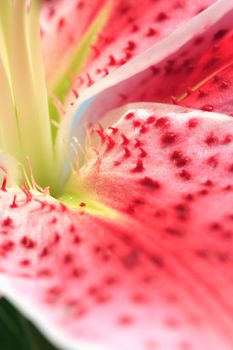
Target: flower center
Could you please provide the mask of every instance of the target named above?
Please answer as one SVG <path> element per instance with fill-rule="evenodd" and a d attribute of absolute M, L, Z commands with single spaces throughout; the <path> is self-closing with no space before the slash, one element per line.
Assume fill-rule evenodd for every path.
<path fill-rule="evenodd" d="M 84 186 L 80 181 L 71 181 L 77 178 L 67 166 L 73 155 L 66 155 L 70 137 L 69 133 L 58 142 L 50 121 L 57 118 L 57 111 L 49 106 L 45 75 L 41 51 L 39 18 L 40 12 L 40 0 L 0 0 L 0 126 L 0 155 L 1 159 L 0 170 L 4 168 L 6 162 L 11 173 L 18 173 L 14 160 L 22 166 L 24 176 L 15 184 L 20 185 L 26 180 L 31 179 L 32 185 L 37 184 L 41 188 L 49 187 L 51 195 L 73 208 L 79 208 L 88 205 L 84 210 L 96 215 L 103 215 L 109 217 L 118 217 L 117 213 L 99 202 L 97 198 L 81 188 Z M 98 15 L 83 40 L 88 48 L 91 42 L 104 24 L 110 7 L 106 6 Z M 83 43 L 75 53 L 73 59 L 82 51 L 81 57 L 77 64 L 83 64 L 83 60 L 88 51 Z M 65 88 L 62 83 L 57 85 L 61 88 L 55 91 L 60 99 L 65 92 Z M 72 67 L 76 68 L 74 63 L 71 59 Z"/>
<path fill-rule="evenodd" d="M 33 181 L 43 188 L 49 186 L 51 194 L 57 198 L 62 194 L 65 184 L 64 179 L 68 177 L 71 169 L 67 169 L 67 165 L 70 161 L 66 147 L 69 147 L 70 136 L 68 132 L 61 140 L 57 132 L 61 128 L 54 130 L 51 120 L 58 121 L 58 112 L 48 96 L 41 50 L 39 17 L 40 13 L 40 0 L 5 0 L 0 2 L 0 127 L 0 158 L 2 151 L 13 157 L 23 168 L 24 177 L 29 178 L 33 176 Z M 111 1 L 108 2 L 98 14 L 76 49 L 72 51 L 68 61 L 68 67 L 59 67 L 57 79 L 53 88 L 56 97 L 62 101 L 70 86 L 69 67 L 76 73 L 80 70 L 88 56 L 90 47 L 103 27 L 111 9 Z M 12 158 L 8 162 L 12 166 Z"/>

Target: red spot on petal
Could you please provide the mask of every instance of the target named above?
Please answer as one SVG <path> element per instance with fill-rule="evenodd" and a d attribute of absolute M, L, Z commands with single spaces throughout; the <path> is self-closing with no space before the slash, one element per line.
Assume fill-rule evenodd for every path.
<path fill-rule="evenodd" d="M 204 111 L 209 111 L 209 112 L 213 111 L 214 107 L 213 109 L 213 105 L 207 104 L 205 105 L 204 105 L 200 108 Z"/>
<path fill-rule="evenodd" d="M 205 139 L 205 143 L 209 146 L 217 145 L 218 143 L 218 137 L 212 133 L 210 133 Z"/>
<path fill-rule="evenodd" d="M 13 226 L 13 220 L 9 217 L 7 217 L 7 218 L 3 220 L 2 225 L 2 226 L 7 227 Z"/>
<path fill-rule="evenodd" d="M 191 118 L 188 122 L 188 127 L 191 128 L 196 128 L 198 124 L 198 119 L 196 118 Z"/>
<path fill-rule="evenodd" d="M 136 166 L 131 169 L 131 172 L 142 172 L 144 169 L 144 167 L 142 159 L 138 159 Z"/>
<path fill-rule="evenodd" d="M 158 181 L 146 176 L 147 177 L 145 177 L 139 181 L 141 185 L 142 184 L 144 186 L 148 187 L 152 189 L 159 189 L 161 187 L 159 182 Z"/>
<path fill-rule="evenodd" d="M 162 117 L 160 118 L 156 121 L 155 126 L 161 128 L 168 127 L 170 124 L 169 118 L 165 117 Z"/>
<path fill-rule="evenodd" d="M 171 144 L 174 144 L 176 140 L 178 135 L 176 133 L 172 132 L 168 132 L 164 134 L 161 138 L 161 143 L 165 146 L 167 146 Z"/>
<path fill-rule="evenodd" d="M 4 176 L 1 186 L 1 190 L 5 192 L 6 192 L 7 178 L 8 177 Z"/>
<path fill-rule="evenodd" d="M 129 112 L 131 113 L 127 113 L 125 116 L 125 119 L 128 120 L 132 119 L 134 117 L 134 113 L 133 112 Z"/>
<path fill-rule="evenodd" d="M 20 242 L 22 246 L 23 244 L 24 248 L 29 249 L 33 249 L 36 245 L 36 244 L 33 240 L 26 236 L 23 236 Z"/>
<path fill-rule="evenodd" d="M 179 177 L 180 177 L 185 180 L 190 180 L 191 178 L 191 174 L 187 171 L 183 169 L 178 173 Z"/>
<path fill-rule="evenodd" d="M 153 124 L 156 120 L 155 116 L 151 116 L 147 118 L 146 121 L 147 124 Z"/>

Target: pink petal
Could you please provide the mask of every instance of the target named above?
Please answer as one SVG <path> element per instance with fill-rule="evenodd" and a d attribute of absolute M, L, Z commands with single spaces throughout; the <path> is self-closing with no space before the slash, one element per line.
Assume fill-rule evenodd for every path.
<path fill-rule="evenodd" d="M 53 78 L 56 71 L 60 69 L 62 62 L 67 56 L 74 43 L 77 45 L 87 30 L 101 8 L 106 2 L 106 0 L 95 0 L 94 2 L 90 0 L 70 0 L 72 1 L 64 0 L 51 0 L 53 1 L 44 0 L 41 15 L 41 24 L 42 42 L 44 54 L 44 58 L 47 75 L 47 79 L 50 80 Z M 57 64 L 59 60 L 60 65 Z"/>
<path fill-rule="evenodd" d="M 195 64 L 195 68 L 187 78 L 182 85 L 184 93 L 180 98 L 178 96 L 178 104 L 200 109 L 225 113 L 233 116 L 232 99 L 233 67 L 233 63 L 232 59 L 233 55 L 233 47 L 232 43 L 233 37 L 233 33 L 232 26 L 224 28 L 215 33 L 214 39 L 209 48 L 199 59 Z"/>
<path fill-rule="evenodd" d="M 107 23 L 94 46 L 92 55 L 78 78 L 74 87 L 79 93 L 101 78 L 107 75 L 130 60 L 173 32 L 177 28 L 199 13 L 213 4 L 216 0 L 208 0 L 191 2 L 187 0 L 183 1 L 169 0 L 144 0 L 139 3 L 133 0 L 117 0 Z"/>
<path fill-rule="evenodd" d="M 30 197 L 27 192 L 17 195 L 16 202 L 12 200 L 14 193 L 1 191 L 0 276 L 1 291 L 40 327 L 46 335 L 62 348 L 85 349 L 84 343 L 99 349 L 124 349 L 149 350 L 154 349 L 231 350 L 233 346 L 232 329 L 233 325 L 232 282 L 233 277 L 232 254 L 232 203 L 233 199 L 232 174 L 232 118 L 220 114 L 197 111 L 157 104 L 136 104 L 114 111 L 103 120 L 102 138 L 95 125 L 90 128 L 92 145 L 97 151 L 81 169 L 78 179 L 80 188 L 118 212 L 119 218 L 111 219 L 85 214 L 88 203 L 79 211 L 68 210 L 50 197 Z"/>
<path fill-rule="evenodd" d="M 196 62 L 201 62 L 206 58 L 206 53 L 213 44 L 214 37 L 225 28 L 232 28 L 233 5 L 227 0 L 223 0 L 216 3 L 202 13 L 192 19 L 180 28 L 166 38 L 156 43 L 149 49 L 136 57 L 135 58 L 92 86 L 83 93 L 69 112 L 69 116 L 63 120 L 63 126 L 60 131 L 59 138 L 59 143 L 64 142 L 64 135 L 68 133 L 76 136 L 81 134 L 80 122 L 86 123 L 91 121 L 99 120 L 105 113 L 111 109 L 125 104 L 131 102 L 143 101 L 150 102 L 160 102 L 179 103 L 175 101 L 192 85 L 190 79 L 194 84 L 200 81 L 201 64 L 197 72 L 194 69 Z M 223 57 L 220 62 L 229 61 L 230 54 Z M 221 52 L 223 52 L 225 45 L 220 47 Z M 222 63 L 219 66 L 219 60 L 216 65 L 221 68 Z M 219 45 L 225 44 L 223 40 Z M 188 106 L 192 106 L 191 102 Z M 200 44 L 200 37 L 202 41 Z"/>

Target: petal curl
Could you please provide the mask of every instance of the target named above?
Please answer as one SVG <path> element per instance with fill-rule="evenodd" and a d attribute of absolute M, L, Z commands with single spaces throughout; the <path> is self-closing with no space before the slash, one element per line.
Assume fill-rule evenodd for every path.
<path fill-rule="evenodd" d="M 214 39 L 209 48 L 195 63 L 195 67 L 190 74 L 182 84 L 181 89 L 183 89 L 183 93 L 175 99 L 176 103 L 185 106 L 224 113 L 229 115 L 233 115 L 232 100 L 233 67 L 233 52 L 232 45 L 233 31 L 232 26 L 226 26 L 226 27 L 218 30 L 214 35 Z M 202 40 L 201 37 L 197 40 Z"/>
<path fill-rule="evenodd" d="M 102 137 L 93 125 L 90 130 L 92 145 L 100 156 L 91 156 L 88 163 L 81 168 L 77 182 L 73 183 L 73 190 L 87 191 L 107 206 L 119 212 L 119 218 L 111 219 L 88 215 L 88 203 L 80 203 L 81 212 L 70 210 L 48 197 L 42 198 L 18 195 L 16 201 L 11 203 L 15 193 L 1 192 L 1 239 L 0 281 L 1 291 L 23 311 L 60 347 L 83 350 L 88 343 L 90 349 L 127 349 L 147 350 L 156 349 L 231 350 L 233 345 L 232 264 L 232 137 L 229 133 L 233 126 L 232 118 L 219 114 L 190 110 L 174 106 L 146 104 L 125 107 L 110 114 L 103 122 Z"/>
<path fill-rule="evenodd" d="M 94 36 L 90 43 L 86 38 L 86 43 L 79 54 L 81 63 L 76 65 L 70 63 L 64 65 L 64 69 L 69 71 L 67 75 L 67 91 L 73 79 L 73 87 L 69 101 L 74 99 L 87 87 L 125 63 L 129 60 L 147 49 L 193 17 L 213 4 L 216 0 L 208 0 L 191 2 L 187 0 L 183 1 L 164 1 L 144 0 L 140 4 L 131 0 L 125 1 L 121 0 L 113 1 L 99 0 L 94 3 L 90 1 L 59 1 L 45 2 L 41 16 L 44 53 L 48 81 L 57 97 L 63 101 L 65 91 L 60 95 L 54 85 L 54 81 L 64 63 L 69 61 L 72 56 L 74 47 L 79 45 L 94 22 L 94 16 L 100 12 L 109 3 L 109 8 L 106 23 Z M 80 73 L 78 77 L 74 77 L 76 73 Z M 86 50 L 88 54 L 82 54 Z"/>
<path fill-rule="evenodd" d="M 166 38 L 161 40 L 146 51 L 139 55 L 86 90 L 67 113 L 67 117 L 62 122 L 62 126 L 58 134 L 58 148 L 60 144 L 64 145 L 64 141 L 69 133 L 71 138 L 78 135 L 81 143 L 83 138 L 83 129 L 81 126 L 93 121 L 99 120 L 105 113 L 113 108 L 132 102 L 142 101 L 149 102 L 157 102 L 176 103 L 176 97 L 182 95 L 187 89 L 189 76 L 194 77 L 193 81 L 199 81 L 200 75 L 198 75 L 202 66 L 197 70 L 197 74 L 193 73 L 195 62 L 202 62 L 203 57 L 212 45 L 214 36 L 224 28 L 232 28 L 232 22 L 231 20 L 233 12 L 232 3 L 226 0 L 220 0 L 203 12 L 189 21 Z M 201 36 L 202 42 L 197 45 L 195 44 Z M 229 55 L 221 61 L 228 60 Z"/>
<path fill-rule="evenodd" d="M 139 3 L 132 0 L 122 1 L 123 0 L 115 1 L 114 7 L 108 21 L 100 34 L 98 39 L 94 47 L 95 50 L 78 78 L 77 83 L 74 87 L 79 93 L 101 78 L 107 75 L 130 60 L 173 32 L 176 28 L 180 27 L 187 21 L 213 4 L 216 0 L 194 1 L 196 2 L 168 0 L 163 1 L 145 0 Z"/>

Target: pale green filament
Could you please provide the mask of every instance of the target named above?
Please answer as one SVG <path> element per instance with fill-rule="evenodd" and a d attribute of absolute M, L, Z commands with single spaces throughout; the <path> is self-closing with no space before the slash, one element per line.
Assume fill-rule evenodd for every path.
<path fill-rule="evenodd" d="M 6 45 L 6 37 L 8 36 L 9 20 L 9 5 L 7 1 L 0 1 L 0 14 L 5 14 L 0 17 L 0 92 L 0 139 L 1 149 L 6 151 L 10 153 L 19 160 L 21 157 L 21 148 L 20 144 L 18 127 L 17 122 L 13 100 L 12 89 L 9 69 L 8 58 L 8 45 Z"/>
<path fill-rule="evenodd" d="M 0 91 L 1 89 L 0 98 L 0 139 L 1 149 L 6 151 L 10 153 L 19 160 L 21 157 L 21 148 L 20 144 L 18 126 L 13 103 L 10 83 L 7 74 L 7 69 L 4 63 L 4 58 L 0 56 Z M 2 46 L 2 41 L 0 45 Z"/>
<path fill-rule="evenodd" d="M 1 92 L 0 101 L 1 148 L 15 156 L 26 168 L 27 158 L 29 158 L 35 179 L 43 186 L 50 184 L 56 184 L 54 164 L 53 148 L 51 135 L 49 114 L 48 110 L 47 95 L 40 45 L 39 18 L 39 7 L 37 1 L 32 1 L 30 10 L 27 9 L 25 0 L 12 2 L 8 0 L 0 1 L 0 30 L 1 39 L 0 62 L 0 88 Z"/>

